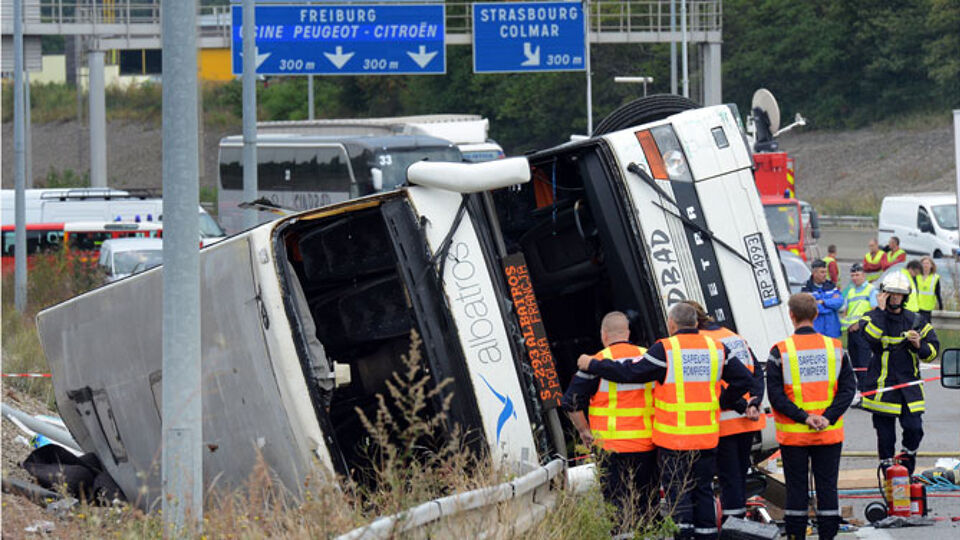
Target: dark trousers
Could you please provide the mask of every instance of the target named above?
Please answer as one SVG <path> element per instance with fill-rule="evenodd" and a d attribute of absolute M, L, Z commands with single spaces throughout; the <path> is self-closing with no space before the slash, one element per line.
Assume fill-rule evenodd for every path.
<path fill-rule="evenodd" d="M 747 432 L 738 434 L 720 437 L 717 449 L 717 475 L 721 491 L 722 513 L 725 520 L 728 516 L 744 517 L 746 513 L 746 475 L 750 465 L 750 452 L 755 432 Z"/>
<path fill-rule="evenodd" d="M 932 311 L 920 310 L 919 309 L 918 314 L 921 321 L 921 328 L 922 325 L 931 323 L 932 317 Z"/>
<path fill-rule="evenodd" d="M 817 501 L 817 517 L 818 537 L 824 539 L 833 539 L 838 531 L 840 520 L 837 485 L 842 443 L 830 445 L 804 446 L 780 445 L 787 493 L 785 514 L 786 534 L 793 538 L 804 538 L 808 520 L 808 472 L 812 465 Z"/>
<path fill-rule="evenodd" d="M 847 344 L 848 352 L 853 368 L 860 368 L 864 369 L 868 368 L 872 357 L 872 352 L 861 329 L 854 331 L 848 331 L 848 337 Z M 862 393 L 867 371 L 855 371 L 857 379 L 857 387 Z"/>
<path fill-rule="evenodd" d="M 661 468 L 661 482 L 664 487 L 668 509 L 680 531 L 676 538 L 718 539 L 718 532 L 712 483 L 716 470 L 716 450 L 679 451 L 660 448 L 659 453 Z"/>
<path fill-rule="evenodd" d="M 604 498 L 617 509 L 619 522 L 633 526 L 645 517 L 653 518 L 659 499 L 657 457 L 656 449 L 645 452 L 632 452 L 628 453 L 606 452 L 601 463 L 603 472 L 601 484 Z"/>
<path fill-rule="evenodd" d="M 924 434 L 922 424 L 922 413 L 911 413 L 906 410 L 906 405 L 902 405 L 904 409 L 899 416 L 873 414 L 873 425 L 877 433 L 878 457 L 882 460 L 889 460 L 894 456 L 896 441 L 896 421 L 898 417 L 903 432 L 902 439 L 902 446 L 905 451 L 905 458 L 902 462 L 912 476 L 916 463 L 916 453 Z"/>

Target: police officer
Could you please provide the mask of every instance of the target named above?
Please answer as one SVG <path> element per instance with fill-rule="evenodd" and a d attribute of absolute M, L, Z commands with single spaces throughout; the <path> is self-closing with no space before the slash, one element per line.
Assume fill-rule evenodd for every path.
<path fill-rule="evenodd" d="M 811 463 L 816 488 L 818 531 L 819 538 L 832 539 L 837 535 L 840 519 L 837 486 L 843 436 L 842 414 L 849 407 L 856 390 L 854 373 L 840 341 L 816 332 L 812 324 L 818 313 L 817 301 L 808 293 L 797 293 L 789 299 L 790 318 L 795 328 L 794 334 L 771 349 L 766 368 L 768 393 L 775 420 L 777 439 L 780 444 L 787 492 L 785 515 L 787 538 L 804 539 L 808 520 L 808 472 Z"/>
<path fill-rule="evenodd" d="M 847 331 L 847 346 L 853 367 L 865 370 L 869 365 L 872 354 L 869 346 L 865 340 L 860 322 L 860 318 L 869 311 L 877 306 L 877 291 L 873 284 L 867 281 L 863 267 L 855 262 L 851 267 L 851 283 L 844 292 L 845 313 L 841 320 L 842 327 Z M 865 376 L 865 372 L 857 372 L 858 389 L 862 391 L 862 387 Z"/>
<path fill-rule="evenodd" d="M 561 403 L 587 447 L 595 443 L 604 451 L 601 486 L 604 498 L 622 512 L 620 519 L 626 518 L 625 526 L 632 526 L 631 519 L 650 516 L 659 499 L 656 453 L 652 438 L 653 405 L 652 400 L 653 383 L 631 384 L 616 383 L 579 370 L 573 378 L 564 395 Z M 629 342 L 630 334 L 628 318 L 620 311 L 612 311 L 602 318 L 600 336 L 604 349 L 591 357 L 621 362 L 642 357 L 647 350 Z M 584 409 L 588 409 L 589 421 L 584 417 Z"/>
<path fill-rule="evenodd" d="M 653 345 L 641 360 L 625 362 L 598 360 L 583 354 L 578 360 L 578 368 L 582 371 L 598 375 L 610 381 L 636 383 L 654 382 L 654 422 L 652 435 L 661 467 L 661 480 L 670 512 L 680 531 L 677 538 L 714 539 L 718 537 L 711 481 L 716 473 L 716 449 L 719 437 L 720 409 L 732 409 L 752 385 L 752 375 L 730 352 L 723 344 L 698 333 L 696 310 L 688 304 L 678 303 L 669 309 L 667 324 L 671 337 L 662 339 Z M 730 385 L 721 392 L 720 383 L 721 379 Z"/>
<path fill-rule="evenodd" d="M 923 437 L 922 414 L 925 410 L 924 393 L 920 383 L 894 390 L 888 390 L 870 395 L 870 391 L 920 380 L 920 362 L 930 362 L 936 359 L 940 345 L 932 326 L 923 322 L 917 314 L 906 310 L 904 306 L 912 292 L 909 280 L 902 273 L 893 273 L 884 278 L 878 298 L 878 306 L 863 317 L 864 335 L 873 352 L 873 359 L 867 372 L 862 407 L 873 413 L 873 425 L 877 433 L 878 453 L 882 465 L 891 465 L 896 443 L 895 421 L 898 417 L 902 430 L 903 463 L 912 475 L 916 462 L 916 453 Z"/>
<path fill-rule="evenodd" d="M 828 336 L 837 338 L 841 337 L 841 326 L 838 313 L 843 304 L 843 298 L 839 290 L 829 278 L 826 263 L 822 260 L 816 260 L 811 265 L 811 276 L 803 286 L 801 290 L 813 295 L 818 304 L 819 312 L 815 324 L 816 331 Z"/>
<path fill-rule="evenodd" d="M 717 475 L 721 490 L 722 515 L 724 519 L 731 517 L 746 517 L 746 478 L 750 463 L 751 447 L 757 435 L 766 425 L 766 416 L 759 414 L 764 390 L 763 371 L 745 339 L 715 321 L 698 302 L 688 300 L 684 302 L 697 309 L 699 333 L 710 337 L 726 346 L 730 351 L 732 357 L 736 357 L 753 375 L 753 384 L 749 393 L 739 400 L 732 409 L 721 411 L 719 440 L 717 450 Z M 723 381 L 720 386 L 727 387 Z"/>

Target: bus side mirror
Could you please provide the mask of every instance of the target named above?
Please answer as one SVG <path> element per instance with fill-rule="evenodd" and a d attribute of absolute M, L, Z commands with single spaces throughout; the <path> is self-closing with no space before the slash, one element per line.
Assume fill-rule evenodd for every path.
<path fill-rule="evenodd" d="M 945 349 L 941 356 L 941 383 L 943 387 L 953 389 L 960 389 L 960 349 Z"/>

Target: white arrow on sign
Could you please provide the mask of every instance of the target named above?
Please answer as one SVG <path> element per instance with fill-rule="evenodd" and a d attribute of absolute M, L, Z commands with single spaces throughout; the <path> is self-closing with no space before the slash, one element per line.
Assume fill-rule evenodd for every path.
<path fill-rule="evenodd" d="M 524 42 L 524 54 L 526 58 L 521 64 L 521 66 L 540 66 L 540 46 L 538 45 L 534 51 L 531 42 Z"/>
<path fill-rule="evenodd" d="M 255 48 L 256 54 L 256 65 L 255 69 L 259 69 L 263 62 L 273 53 L 268 53 L 260 54 L 258 48 Z M 244 53 L 240 52 L 241 59 Z"/>
<path fill-rule="evenodd" d="M 341 69 L 352 57 L 355 53 L 350 52 L 348 53 L 343 53 L 342 46 L 337 46 L 335 49 L 335 53 L 331 53 L 325 52 L 323 53 L 327 58 L 337 69 Z"/>
<path fill-rule="evenodd" d="M 407 53 L 415 63 L 419 65 L 421 69 L 426 67 L 438 53 L 438 51 L 428 52 L 427 53 L 425 45 L 420 45 L 418 52 L 407 51 Z"/>

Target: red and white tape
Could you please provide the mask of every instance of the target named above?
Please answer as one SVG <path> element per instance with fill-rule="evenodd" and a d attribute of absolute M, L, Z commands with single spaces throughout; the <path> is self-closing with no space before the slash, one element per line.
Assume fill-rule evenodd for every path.
<path fill-rule="evenodd" d="M 49 373 L 3 373 L 1 377 L 8 378 L 50 378 L 53 376 Z"/>

